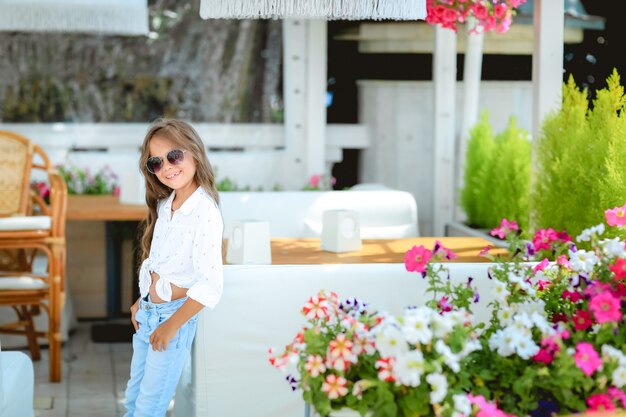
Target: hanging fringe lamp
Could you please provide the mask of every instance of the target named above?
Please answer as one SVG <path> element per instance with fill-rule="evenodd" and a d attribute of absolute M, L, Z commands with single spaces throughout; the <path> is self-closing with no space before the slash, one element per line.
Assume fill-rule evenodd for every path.
<path fill-rule="evenodd" d="M 201 0 L 200 15 L 203 19 L 217 18 L 232 19 L 299 18 L 338 20 L 417 20 L 426 18 L 426 0 L 421 0 Z"/>
<path fill-rule="evenodd" d="M 0 31 L 53 32 L 69 32 L 98 33 L 114 35 L 148 35 L 148 13 L 147 0 L 0 0 Z"/>

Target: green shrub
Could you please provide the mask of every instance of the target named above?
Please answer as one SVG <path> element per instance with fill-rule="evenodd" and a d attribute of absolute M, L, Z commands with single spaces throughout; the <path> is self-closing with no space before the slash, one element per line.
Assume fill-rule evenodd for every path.
<path fill-rule="evenodd" d="M 588 226 L 604 222 L 604 210 L 623 205 L 626 200 L 626 118 L 623 114 L 626 100 L 619 76 L 615 70 L 607 80 L 607 88 L 597 91 L 592 110 L 589 107 L 586 90 L 579 90 L 571 76 L 563 88 L 563 101 L 561 110 L 549 116 L 543 121 L 541 136 L 537 142 L 535 184 L 532 195 L 533 221 L 535 228 L 551 227 L 557 230 L 565 229 L 574 237 Z M 610 229 L 613 236 L 618 232 L 615 227 Z"/>
<path fill-rule="evenodd" d="M 464 187 L 461 193 L 461 205 L 467 216 L 467 221 L 469 225 L 479 227 L 485 224 L 487 215 L 485 213 L 488 209 L 483 202 L 487 196 L 485 184 L 488 177 L 488 166 L 493 154 L 493 150 L 495 146 L 492 129 L 488 119 L 488 113 L 482 111 L 479 122 L 471 129 L 466 154 L 466 160 L 464 176 Z"/>
<path fill-rule="evenodd" d="M 479 123 L 471 130 L 471 137 L 468 143 L 465 176 L 465 185 L 461 197 L 461 204 L 467 215 L 469 225 L 481 228 L 493 228 L 498 226 L 502 218 L 517 221 L 522 229 L 526 231 L 529 221 L 530 178 L 531 146 L 527 132 L 517 126 L 515 118 L 510 118 L 507 128 L 494 138 L 487 114 L 483 112 Z"/>

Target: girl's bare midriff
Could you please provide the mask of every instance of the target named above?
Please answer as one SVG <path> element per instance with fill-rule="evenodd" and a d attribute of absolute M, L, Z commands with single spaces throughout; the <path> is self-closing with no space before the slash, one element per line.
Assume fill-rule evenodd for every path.
<path fill-rule="evenodd" d="M 156 303 L 163 303 L 167 301 L 161 299 L 157 294 L 156 289 L 156 284 L 160 277 L 156 272 L 151 272 L 152 281 L 149 292 L 151 302 Z M 186 288 L 181 288 L 174 285 L 170 283 L 172 294 L 171 301 L 176 300 L 185 297 L 187 293 L 188 289 Z"/>

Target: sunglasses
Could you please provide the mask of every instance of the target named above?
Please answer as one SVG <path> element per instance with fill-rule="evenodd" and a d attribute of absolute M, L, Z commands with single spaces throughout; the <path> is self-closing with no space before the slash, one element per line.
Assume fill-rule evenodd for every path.
<path fill-rule="evenodd" d="M 146 163 L 146 167 L 149 172 L 153 174 L 156 174 L 162 169 L 164 162 L 163 158 L 156 156 L 148 158 Z M 174 165 L 178 165 L 183 162 L 185 150 L 173 149 L 167 153 L 166 158 L 170 164 Z"/>

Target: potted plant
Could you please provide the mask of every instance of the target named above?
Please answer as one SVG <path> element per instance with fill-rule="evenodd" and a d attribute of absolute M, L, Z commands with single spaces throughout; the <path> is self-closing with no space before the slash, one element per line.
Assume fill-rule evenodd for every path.
<path fill-rule="evenodd" d="M 604 208 L 616 206 L 626 199 L 626 145 L 624 139 L 626 132 L 626 117 L 624 112 L 626 100 L 618 73 L 614 70 L 607 80 L 607 87 L 597 91 L 593 106 L 589 106 L 587 91 L 579 89 L 571 76 L 563 88 L 563 102 L 559 111 L 547 117 L 543 123 L 541 137 L 537 140 L 536 153 L 536 179 L 532 197 L 533 216 L 537 227 L 567 228 L 570 233 L 577 235 L 590 224 L 597 224 L 602 221 Z M 606 230 L 614 236 L 626 237 L 622 229 Z"/>
<path fill-rule="evenodd" d="M 502 218 L 515 219 L 524 230 L 528 230 L 529 218 L 531 146 L 527 132 L 517 126 L 515 118 L 510 118 L 507 128 L 498 135 L 494 136 L 487 113 L 483 111 L 479 122 L 471 131 L 467 149 L 463 188 L 460 195 L 460 204 L 467 217 L 466 223 L 453 222 L 448 225 L 448 232 L 452 234 L 471 235 L 484 237 L 490 229 L 497 227 Z M 505 245 L 501 241 L 491 239 L 496 244 Z"/>
<path fill-rule="evenodd" d="M 473 323 L 470 304 L 478 297 L 470 283 L 451 286 L 444 265 L 431 261 L 454 255 L 439 244 L 431 250 L 417 246 L 408 251 L 405 263 L 407 270 L 419 273 L 428 283 L 432 298 L 426 305 L 407 309 L 401 317 L 393 317 L 354 299 L 340 300 L 337 295 L 323 291 L 308 300 L 302 311 L 309 322 L 281 354 L 270 353 L 270 362 L 279 369 L 293 371 L 287 378 L 294 390 L 300 389 L 306 402 L 312 405 L 320 415 L 332 415 L 334 409 L 351 409 L 362 415 L 435 417 L 529 416 L 536 417 L 600 411 L 616 412 L 626 407 L 626 317 L 624 307 L 626 300 L 626 250 L 624 240 L 606 237 L 604 227 L 596 226 L 586 229 L 574 241 L 566 235 L 555 236 L 547 230 L 539 231 L 533 240 L 524 240 L 519 228 L 510 222 L 493 233 L 503 232 L 510 245 L 509 257 L 501 260 L 491 269 L 493 309 L 489 322 Z M 626 226 L 626 205 L 604 211 L 607 225 L 619 228 Z M 554 263 L 544 258 L 549 252 L 557 255 Z M 588 242 L 590 249 L 578 249 L 579 242 Z M 484 256 L 494 260 L 486 250 Z"/>

